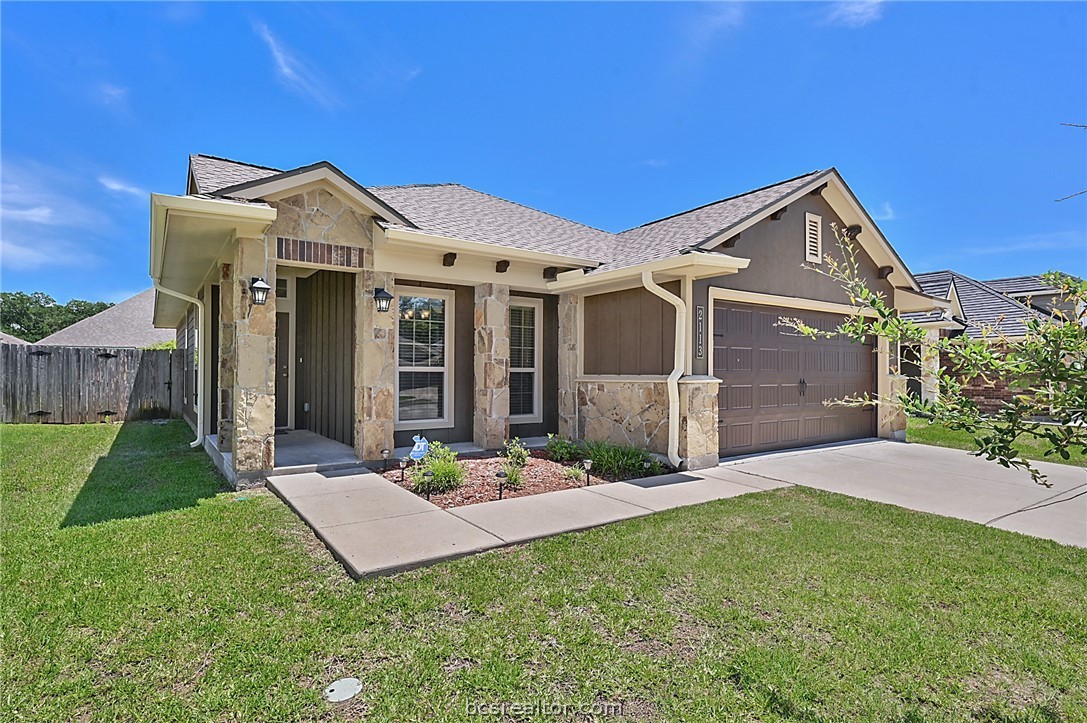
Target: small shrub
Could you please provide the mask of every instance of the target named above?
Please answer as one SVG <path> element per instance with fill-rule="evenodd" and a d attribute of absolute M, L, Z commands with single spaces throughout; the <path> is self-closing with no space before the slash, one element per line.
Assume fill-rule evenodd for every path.
<path fill-rule="evenodd" d="M 585 456 L 592 461 L 592 472 L 599 476 L 615 479 L 626 479 L 645 476 L 647 472 L 645 465 L 646 461 L 650 464 L 649 473 L 653 473 L 653 469 L 663 469 L 659 462 L 644 450 L 636 447 L 605 442 L 586 442 L 584 446 Z"/>
<path fill-rule="evenodd" d="M 426 495 L 450 492 L 460 487 L 464 482 L 466 475 L 465 465 L 457 461 L 458 454 L 439 442 L 432 442 L 427 453 L 419 463 L 411 468 L 408 475 L 412 484 L 412 490 L 417 494 Z M 433 473 L 433 477 L 428 481 L 424 474 L 429 471 Z"/>
<path fill-rule="evenodd" d="M 566 479 L 579 482 L 583 480 L 585 476 L 585 472 L 584 469 L 578 466 L 569 466 L 564 468 L 563 474 Z"/>
<path fill-rule="evenodd" d="M 507 476 L 505 484 L 507 488 L 516 489 L 520 489 L 523 484 L 523 469 L 508 459 L 502 463 L 501 469 L 505 472 Z"/>
<path fill-rule="evenodd" d="M 553 434 L 548 434 L 548 442 L 544 448 L 551 460 L 561 463 L 578 461 L 584 458 L 584 450 L 580 444 L 572 440 L 559 437 Z"/>
<path fill-rule="evenodd" d="M 514 439 L 505 441 L 501 456 L 505 457 L 509 466 L 516 467 L 519 471 L 527 465 L 530 456 L 529 451 L 516 436 Z"/>

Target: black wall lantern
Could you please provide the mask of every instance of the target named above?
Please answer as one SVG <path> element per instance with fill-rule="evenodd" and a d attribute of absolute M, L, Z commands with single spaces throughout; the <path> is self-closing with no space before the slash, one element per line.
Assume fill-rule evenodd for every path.
<path fill-rule="evenodd" d="M 374 291 L 374 298 L 376 306 L 378 312 L 388 312 L 394 296 L 383 288 L 376 288 Z"/>
<path fill-rule="evenodd" d="M 271 288 L 262 277 L 251 277 L 250 289 L 252 296 L 252 301 L 254 305 L 265 305 Z"/>

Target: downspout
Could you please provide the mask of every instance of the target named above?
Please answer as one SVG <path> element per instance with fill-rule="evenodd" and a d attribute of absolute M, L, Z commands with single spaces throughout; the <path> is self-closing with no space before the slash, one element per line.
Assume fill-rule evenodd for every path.
<path fill-rule="evenodd" d="M 643 271 L 641 276 L 644 288 L 658 297 L 672 304 L 676 310 L 675 335 L 676 333 L 674 367 L 667 380 L 669 403 L 669 417 L 668 456 L 670 464 L 677 469 L 681 467 L 682 460 L 679 454 L 680 412 L 679 380 L 683 375 L 686 357 L 686 330 L 687 308 L 686 303 L 679 297 L 667 291 L 655 282 L 651 271 Z"/>
<path fill-rule="evenodd" d="M 200 300 L 162 286 L 157 278 L 152 277 L 153 285 L 156 291 L 172 296 L 193 304 L 197 306 L 197 340 L 203 340 L 204 312 L 204 303 Z M 189 444 L 192 449 L 202 445 L 204 424 L 204 408 L 205 404 L 202 402 L 197 405 L 197 438 Z M 203 392 L 206 370 L 206 358 L 197 363 L 199 389 Z M 203 349 L 197 349 L 201 356 L 206 356 Z"/>

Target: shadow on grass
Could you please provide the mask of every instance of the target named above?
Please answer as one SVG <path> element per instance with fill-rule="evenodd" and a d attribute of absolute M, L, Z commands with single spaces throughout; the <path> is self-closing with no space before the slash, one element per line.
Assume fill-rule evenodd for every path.
<path fill-rule="evenodd" d="M 203 450 L 189 448 L 193 433 L 183 421 L 172 421 L 166 424 L 146 422 L 125 422 L 121 426 L 108 453 L 99 457 L 64 518 L 61 527 L 84 526 L 117 519 L 134 518 L 196 506 L 200 500 L 227 490 L 226 482 L 216 471 Z"/>

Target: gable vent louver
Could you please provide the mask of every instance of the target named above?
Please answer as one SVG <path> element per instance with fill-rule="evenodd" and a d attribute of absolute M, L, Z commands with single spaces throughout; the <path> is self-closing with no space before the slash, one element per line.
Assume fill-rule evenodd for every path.
<path fill-rule="evenodd" d="M 807 262 L 814 263 L 821 263 L 822 251 L 822 220 L 821 216 L 810 213 L 805 213 L 805 258 Z"/>

